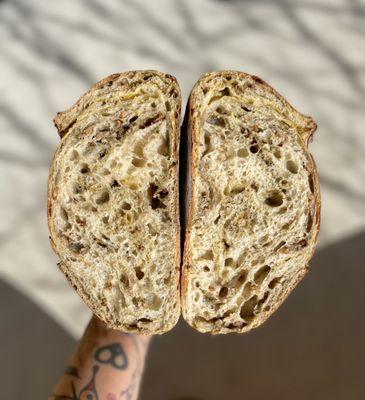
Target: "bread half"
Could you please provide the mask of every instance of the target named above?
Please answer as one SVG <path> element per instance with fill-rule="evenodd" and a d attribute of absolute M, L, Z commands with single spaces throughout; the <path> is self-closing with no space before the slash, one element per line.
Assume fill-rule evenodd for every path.
<path fill-rule="evenodd" d="M 178 198 L 178 156 L 181 100 L 179 87 L 175 78 L 169 75 L 154 71 L 136 71 L 111 75 L 95 85 L 69 110 L 56 114 L 55 123 L 62 140 L 55 154 L 50 170 L 48 192 L 48 220 L 52 246 L 60 258 L 60 268 L 93 312 L 110 327 L 126 331 L 148 334 L 162 333 L 172 328 L 176 323 L 180 313 L 179 290 L 180 237 Z"/>
<path fill-rule="evenodd" d="M 279 94 L 259 78 L 241 72 L 223 71 L 206 74 L 200 79 L 192 91 L 188 106 L 188 139 L 191 143 L 190 203 L 188 209 L 182 278 L 182 309 L 184 318 L 193 327 L 202 332 L 223 333 L 248 331 L 264 322 L 280 305 L 306 273 L 308 269 L 307 265 L 314 251 L 320 222 L 320 198 L 318 178 L 314 161 L 307 149 L 307 144 L 317 126 L 311 118 L 300 114 Z"/>

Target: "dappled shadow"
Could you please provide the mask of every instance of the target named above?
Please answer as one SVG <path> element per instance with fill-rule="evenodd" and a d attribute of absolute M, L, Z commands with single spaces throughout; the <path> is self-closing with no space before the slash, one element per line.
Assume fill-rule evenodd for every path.
<path fill-rule="evenodd" d="M 0 304 L 1 326 L 0 332 L 1 350 L 0 378 L 1 386 L 1 398 L 9 400 L 25 399 L 30 400 L 47 399 L 52 392 L 52 388 L 66 366 L 71 351 L 74 345 L 74 341 L 69 335 L 35 304 L 3 281 L 0 281 Z"/>
<path fill-rule="evenodd" d="M 141 397 L 145 400 L 163 399 L 176 400 L 183 397 L 202 400 L 235 399 L 306 400 L 310 399 L 357 400 L 363 396 L 365 352 L 363 340 L 365 333 L 365 303 L 363 299 L 365 275 L 364 263 L 365 255 L 365 232 L 319 251 L 311 264 L 311 271 L 278 312 L 260 328 L 246 335 L 211 336 L 196 333 L 182 321 L 172 332 L 156 339 L 152 347 Z"/>
<path fill-rule="evenodd" d="M 363 393 L 363 367 L 365 360 L 365 348 L 363 342 L 365 332 L 363 290 L 365 271 L 363 267 L 365 232 L 349 239 L 320 250 L 311 264 L 311 270 L 307 277 L 272 318 L 260 328 L 246 335 L 209 336 L 195 332 L 181 320 L 178 326 L 171 332 L 155 338 L 150 351 L 141 399 L 145 400 L 164 399 L 170 400 L 187 399 L 193 400 L 238 399 L 305 400 L 309 399 L 334 400 L 358 400 Z M 75 341 L 48 316 L 25 297 L 0 280 L 0 289 L 2 360 L 0 368 L 3 398 L 10 400 L 25 398 L 35 400 L 46 398 L 66 364 Z"/>

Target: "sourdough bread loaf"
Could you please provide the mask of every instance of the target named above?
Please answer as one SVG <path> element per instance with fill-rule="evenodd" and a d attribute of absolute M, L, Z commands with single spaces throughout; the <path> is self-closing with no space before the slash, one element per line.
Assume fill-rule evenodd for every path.
<path fill-rule="evenodd" d="M 172 328 L 176 323 L 180 313 L 179 290 L 179 272 L 180 254 L 178 192 L 178 157 L 181 103 L 179 86 L 172 76 L 155 71 L 133 71 L 109 76 L 98 83 L 82 96 L 79 101 L 68 110 L 57 114 L 55 123 L 62 140 L 55 154 L 50 170 L 48 192 L 48 220 L 52 247 L 60 258 L 59 267 L 94 313 L 110 327 L 125 331 L 146 334 L 162 333 Z"/>
<path fill-rule="evenodd" d="M 307 149 L 308 142 L 317 127 L 313 119 L 298 112 L 280 95 L 258 77 L 235 71 L 221 71 L 207 74 L 200 79 L 192 90 L 187 108 L 188 118 L 187 138 L 191 142 L 190 157 L 191 174 L 189 187 L 190 193 L 182 275 L 182 310 L 184 318 L 193 327 L 202 332 L 223 333 L 248 331 L 264 322 L 279 306 L 308 271 L 308 263 L 314 251 L 320 223 L 320 198 L 318 178 L 314 161 Z"/>

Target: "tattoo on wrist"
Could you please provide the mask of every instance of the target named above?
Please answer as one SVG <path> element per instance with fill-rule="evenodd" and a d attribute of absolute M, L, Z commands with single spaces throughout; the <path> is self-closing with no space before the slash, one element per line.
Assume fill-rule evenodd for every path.
<path fill-rule="evenodd" d="M 99 369 L 99 365 L 95 365 L 93 368 L 92 376 L 90 380 L 81 391 L 77 395 L 74 382 L 72 382 L 71 387 L 72 392 L 71 396 L 59 395 L 54 395 L 52 400 L 99 400 L 98 394 L 96 388 L 95 381 L 96 375 Z"/>
<path fill-rule="evenodd" d="M 123 370 L 128 367 L 128 362 L 127 357 L 120 343 L 114 343 L 101 347 L 95 351 L 94 357 L 96 361 L 102 364 L 108 364 L 117 369 Z"/>
<path fill-rule="evenodd" d="M 80 379 L 79 371 L 77 367 L 73 365 L 68 366 L 65 371 L 65 375 L 69 376 L 74 379 L 71 383 L 71 395 L 54 395 L 52 400 L 100 400 L 96 383 L 96 377 L 100 368 L 104 366 L 112 368 L 121 371 L 126 370 L 129 366 L 129 361 L 125 350 L 122 343 L 114 342 L 109 344 L 96 348 L 93 355 L 94 363 L 91 376 L 87 384 L 77 394 L 75 383 L 75 379 Z M 144 361 L 144 354 L 148 346 L 133 335 L 128 334 L 124 334 L 133 344 L 134 350 L 136 354 L 136 364 L 129 383 L 127 387 L 118 394 L 112 393 L 107 394 L 106 400 L 131 400 L 135 394 L 139 384 L 139 380 L 142 374 Z"/>

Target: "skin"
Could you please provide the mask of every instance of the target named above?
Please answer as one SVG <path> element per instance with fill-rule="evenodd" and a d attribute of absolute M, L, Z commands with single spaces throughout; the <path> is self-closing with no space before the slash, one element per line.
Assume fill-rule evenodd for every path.
<path fill-rule="evenodd" d="M 54 393 L 49 399 L 54 400 L 134 400 L 138 398 L 138 393 L 144 368 L 145 360 L 151 337 L 133 335 L 108 328 L 103 322 L 93 317 L 85 331 L 83 336 L 72 355 L 68 366 L 55 388 Z"/>

